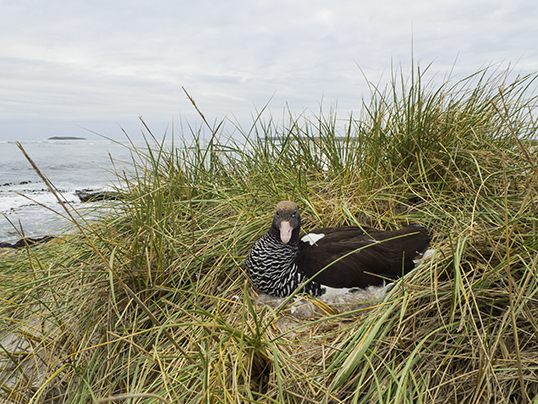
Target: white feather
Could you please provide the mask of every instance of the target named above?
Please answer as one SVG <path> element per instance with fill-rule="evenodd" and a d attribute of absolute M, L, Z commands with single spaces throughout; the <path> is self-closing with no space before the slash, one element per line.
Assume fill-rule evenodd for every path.
<path fill-rule="evenodd" d="M 320 234 L 310 233 L 308 234 L 307 234 L 301 238 L 301 241 L 306 243 L 307 242 L 311 244 L 309 245 L 314 245 L 314 244 L 325 236 L 325 234 Z"/>
<path fill-rule="evenodd" d="M 388 283 L 390 284 L 379 286 L 369 286 L 363 289 L 359 288 L 333 288 L 321 285 L 325 289 L 325 293 L 318 298 L 328 304 L 344 304 L 355 303 L 363 301 L 375 300 L 384 298 L 389 291 L 394 287 L 394 283 Z"/>
<path fill-rule="evenodd" d="M 421 264 L 423 260 L 430 258 L 434 254 L 436 250 L 434 249 L 427 249 L 422 256 L 412 261 L 414 262 L 415 266 L 417 266 Z"/>

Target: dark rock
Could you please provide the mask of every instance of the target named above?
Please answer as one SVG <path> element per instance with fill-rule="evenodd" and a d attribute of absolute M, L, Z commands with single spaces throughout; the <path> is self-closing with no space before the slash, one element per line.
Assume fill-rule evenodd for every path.
<path fill-rule="evenodd" d="M 92 192 L 89 190 L 76 190 L 75 193 L 79 198 L 83 202 L 91 202 L 107 200 L 116 200 L 123 199 L 123 195 L 117 192 L 109 191 L 104 191 Z"/>
<path fill-rule="evenodd" d="M 64 136 L 52 136 L 54 137 L 50 137 L 46 140 L 85 140 L 87 139 L 82 137 Z"/>
<path fill-rule="evenodd" d="M 15 243 L 11 244 L 13 243 L 0 242 L 0 248 L 12 248 L 16 249 L 18 248 L 22 248 L 26 246 L 30 246 L 36 244 L 47 242 L 55 238 L 54 236 L 42 236 L 44 237 L 32 238 L 24 238 L 19 240 Z"/>

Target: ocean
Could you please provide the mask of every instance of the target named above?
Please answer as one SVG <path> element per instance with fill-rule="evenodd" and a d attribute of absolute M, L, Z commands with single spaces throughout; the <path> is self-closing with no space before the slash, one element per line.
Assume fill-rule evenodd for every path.
<path fill-rule="evenodd" d="M 94 216 L 104 202 L 82 203 L 74 191 L 79 190 L 104 191 L 112 190 L 118 183 L 109 155 L 113 158 L 115 168 L 119 171 L 131 171 L 132 161 L 128 142 L 120 144 L 104 139 L 94 140 L 78 140 L 59 139 L 61 140 L 21 141 L 22 146 L 41 171 L 60 192 L 63 199 L 76 209 Z M 33 237 L 62 234 L 69 230 L 69 222 L 54 212 L 65 213 L 64 209 L 34 170 L 14 141 L 0 141 L 0 242 L 13 242 L 23 237 Z M 143 148 L 146 144 L 141 141 L 134 145 Z"/>

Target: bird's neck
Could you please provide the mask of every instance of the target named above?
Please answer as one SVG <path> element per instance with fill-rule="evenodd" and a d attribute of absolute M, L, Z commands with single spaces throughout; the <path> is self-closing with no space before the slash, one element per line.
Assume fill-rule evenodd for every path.
<path fill-rule="evenodd" d="M 281 243 L 284 246 L 291 246 L 296 247 L 299 245 L 299 241 L 300 227 L 296 228 L 292 231 L 292 235 L 288 243 L 283 243 L 281 240 L 280 235 L 280 231 L 277 227 L 272 226 L 271 227 L 267 233 L 270 238 L 275 242 Z"/>
<path fill-rule="evenodd" d="M 299 238 L 292 234 L 292 237 L 288 243 L 283 243 L 280 237 L 280 233 L 277 229 L 275 232 L 274 228 L 270 228 L 272 229 L 266 233 L 267 238 L 270 242 L 272 246 L 277 248 L 280 251 L 285 252 L 286 256 L 287 254 L 293 255 L 293 259 L 297 254 L 298 246 L 299 242 Z"/>

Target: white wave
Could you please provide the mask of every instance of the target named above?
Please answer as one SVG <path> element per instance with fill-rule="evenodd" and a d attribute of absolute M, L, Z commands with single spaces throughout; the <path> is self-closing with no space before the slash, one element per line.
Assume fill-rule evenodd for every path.
<path fill-rule="evenodd" d="M 19 193 L 15 191 L 5 192 L 0 194 L 0 212 L 3 213 L 24 208 L 30 206 L 45 206 L 54 208 L 55 205 L 59 205 L 59 202 L 52 192 L 48 191 L 25 192 Z M 71 203 L 75 203 L 79 202 L 78 198 L 74 192 L 70 192 L 58 193 L 62 201 Z"/>

